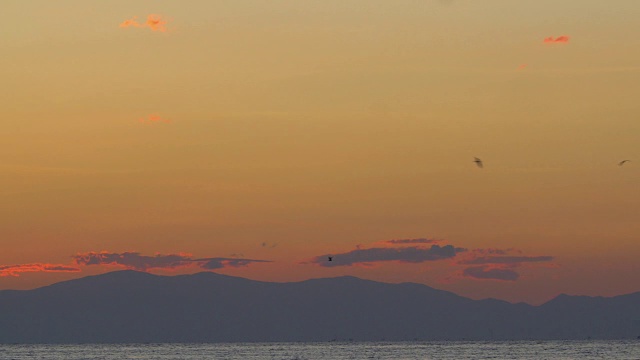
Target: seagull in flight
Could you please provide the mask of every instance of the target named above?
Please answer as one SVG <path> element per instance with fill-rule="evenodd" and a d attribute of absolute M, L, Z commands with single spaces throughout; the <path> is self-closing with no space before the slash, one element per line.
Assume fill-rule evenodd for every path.
<path fill-rule="evenodd" d="M 472 162 L 476 163 L 476 164 L 479 168 L 483 168 L 483 164 L 482 160 L 476 157 L 473 158 L 476 159 Z"/>
<path fill-rule="evenodd" d="M 625 164 L 625 163 L 631 161 L 629 160 L 623 160 L 619 162 L 618 165 L 621 166 Z"/>

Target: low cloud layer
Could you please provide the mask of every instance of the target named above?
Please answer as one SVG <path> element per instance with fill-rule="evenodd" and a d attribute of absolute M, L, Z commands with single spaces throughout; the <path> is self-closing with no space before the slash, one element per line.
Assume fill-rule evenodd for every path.
<path fill-rule="evenodd" d="M 519 280 L 520 274 L 515 270 L 525 264 L 533 265 L 551 262 L 555 258 L 551 256 L 529 256 L 521 255 L 521 252 L 515 249 L 473 249 L 464 259 L 460 259 L 457 263 L 461 265 L 473 265 L 466 268 L 461 272 L 463 276 L 469 278 L 483 280 L 491 280 L 514 281 Z"/>
<path fill-rule="evenodd" d="M 548 37 L 543 40 L 544 43 L 553 44 L 565 44 L 569 42 L 569 36 L 563 35 L 564 36 L 559 36 L 555 38 L 553 37 Z"/>
<path fill-rule="evenodd" d="M 526 262 L 545 262 L 552 261 L 554 258 L 551 256 L 539 256 L 535 257 L 523 256 L 488 256 L 484 257 L 479 257 L 467 260 L 461 261 L 460 264 L 480 265 L 481 264 L 520 264 Z"/>
<path fill-rule="evenodd" d="M 87 266 L 96 265 L 105 265 L 118 266 L 130 269 L 144 271 L 152 269 L 174 269 L 184 267 L 196 266 L 208 270 L 219 269 L 229 267 L 240 267 L 247 266 L 253 263 L 264 263 L 272 261 L 251 259 L 215 257 L 211 258 L 194 258 L 188 254 L 171 254 L 165 255 L 159 254 L 152 256 L 141 255 L 137 252 L 111 253 L 107 252 L 89 252 L 74 256 L 74 260 L 77 265 L 83 265 Z"/>
<path fill-rule="evenodd" d="M 463 270 L 463 276 L 471 278 L 485 280 L 492 280 L 515 281 L 521 276 L 515 271 L 511 269 L 505 268 L 493 268 L 486 266 L 475 266 L 473 267 L 469 267 Z"/>
<path fill-rule="evenodd" d="M 398 244 L 430 244 L 438 242 L 435 240 L 423 238 L 417 238 L 415 239 L 397 239 L 385 241 L 385 243 L 397 245 Z"/>
<path fill-rule="evenodd" d="M 272 261 L 250 259 L 230 258 L 211 258 L 207 259 L 198 259 L 194 260 L 201 268 L 209 270 L 218 269 L 229 267 L 242 267 L 247 266 L 253 263 L 267 263 Z"/>
<path fill-rule="evenodd" d="M 153 31 L 163 32 L 167 31 L 166 27 L 167 21 L 162 18 L 162 16 L 155 14 L 149 14 L 147 20 L 143 23 L 139 23 L 137 19 L 139 18 L 135 15 L 132 19 L 126 20 L 119 25 L 120 27 L 125 28 L 131 27 L 140 28 L 147 28 Z"/>
<path fill-rule="evenodd" d="M 412 263 L 416 263 L 446 259 L 455 257 L 457 253 L 465 251 L 465 249 L 455 247 L 451 245 L 440 246 L 438 245 L 433 245 L 430 247 L 422 247 L 380 248 L 356 249 L 345 253 L 320 255 L 312 259 L 312 263 L 325 267 L 350 266 L 361 264 L 368 264 L 376 262 L 389 261 L 395 261 Z M 331 261 L 327 260 L 331 257 Z"/>
<path fill-rule="evenodd" d="M 30 263 L 28 264 L 4 265 L 0 266 L 0 277 L 5 276 L 19 276 L 20 273 L 29 272 L 79 272 L 80 269 L 72 266 L 59 264 Z"/>

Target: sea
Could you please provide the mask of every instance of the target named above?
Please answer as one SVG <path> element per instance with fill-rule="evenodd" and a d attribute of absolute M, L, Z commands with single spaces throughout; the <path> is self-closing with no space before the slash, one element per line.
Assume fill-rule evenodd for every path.
<path fill-rule="evenodd" d="M 120 360 L 124 359 L 149 360 L 195 360 L 210 359 L 239 360 L 276 360 L 327 359 L 337 360 L 348 359 L 391 359 L 395 360 L 410 359 L 449 359 L 453 360 L 472 359 L 556 359 L 560 360 L 575 359 L 585 360 L 596 359 L 631 359 L 640 360 L 640 340 L 612 341 L 530 341 L 474 342 L 455 341 L 443 342 L 343 342 L 303 343 L 233 343 L 211 344 L 86 344 L 70 345 L 30 344 L 0 345 L 0 360 L 48 359 L 63 360 Z"/>

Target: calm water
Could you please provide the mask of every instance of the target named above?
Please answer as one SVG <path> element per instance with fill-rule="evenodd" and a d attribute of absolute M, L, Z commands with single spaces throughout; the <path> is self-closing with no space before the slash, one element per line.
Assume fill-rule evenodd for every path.
<path fill-rule="evenodd" d="M 155 344 L 133 345 L 0 345 L 0 359 L 5 360 L 41 359 L 72 360 L 91 360 L 150 359 L 157 360 L 234 359 L 242 360 L 273 359 L 330 359 L 334 360 L 347 359 L 457 359 L 578 359 L 582 360 L 597 359 L 640 359 L 640 340 L 634 341 L 556 341 L 534 342 L 438 342 L 384 343 L 380 342 L 362 343 L 261 343 L 239 344 Z"/>

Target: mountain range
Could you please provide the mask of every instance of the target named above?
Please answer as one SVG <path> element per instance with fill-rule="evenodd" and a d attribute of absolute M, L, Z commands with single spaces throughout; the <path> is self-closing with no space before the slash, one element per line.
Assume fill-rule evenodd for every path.
<path fill-rule="evenodd" d="M 141 343 L 180 342 L 185 343 L 216 342 L 362 341 L 451 340 L 619 339 L 640 338 L 640 292 L 610 298 L 561 295 L 538 307 L 523 303 L 514 304 L 494 299 L 474 300 L 416 283 L 389 284 L 349 277 L 326 278 L 286 283 L 263 282 L 206 272 L 191 275 L 161 276 L 140 272 L 124 270 L 67 281 L 31 290 L 0 290 L 0 343 Z"/>

